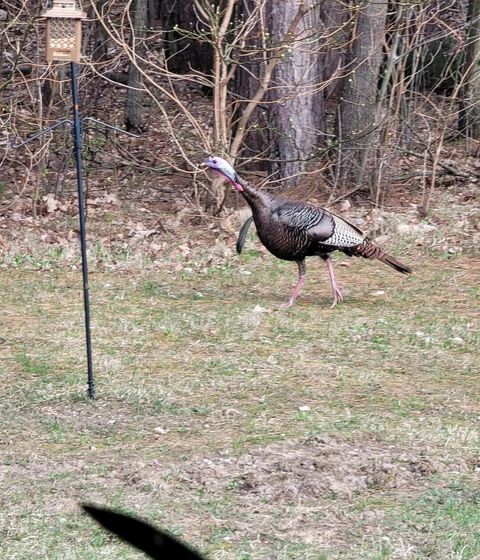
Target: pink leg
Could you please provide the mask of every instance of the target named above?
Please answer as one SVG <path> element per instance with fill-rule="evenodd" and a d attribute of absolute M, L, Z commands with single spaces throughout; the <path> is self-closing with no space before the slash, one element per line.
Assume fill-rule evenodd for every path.
<path fill-rule="evenodd" d="M 343 296 L 336 282 L 333 268 L 333 264 L 331 258 L 327 256 L 326 262 L 330 280 L 331 285 L 333 294 L 333 303 L 331 308 L 335 307 L 335 305 L 343 300 Z"/>
<path fill-rule="evenodd" d="M 281 305 L 281 307 L 288 307 L 292 306 L 300 293 L 304 283 L 306 275 L 306 270 L 305 261 L 304 260 L 300 261 L 297 261 L 298 271 L 298 280 L 292 291 L 291 295 L 287 303 Z"/>

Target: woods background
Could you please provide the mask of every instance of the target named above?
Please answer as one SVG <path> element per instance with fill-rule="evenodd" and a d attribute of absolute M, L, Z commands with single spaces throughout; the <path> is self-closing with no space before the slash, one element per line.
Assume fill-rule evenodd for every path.
<path fill-rule="evenodd" d="M 196 166 L 209 153 L 225 155 L 242 173 L 252 172 L 269 183 L 270 188 L 287 189 L 304 184 L 324 193 L 330 203 L 341 195 L 359 193 L 381 207 L 391 190 L 413 187 L 422 193 L 420 207 L 428 213 L 432 190 L 444 175 L 469 180 L 478 180 L 477 151 L 480 138 L 479 0 L 410 2 L 311 0 L 237 0 L 180 2 L 172 0 L 133 0 L 120 6 L 111 0 L 82 2 L 89 18 L 83 23 L 84 38 L 80 82 L 83 113 L 140 133 L 140 139 L 133 141 L 98 129 L 85 131 L 85 153 L 90 187 L 106 181 L 120 190 L 128 184 L 155 183 L 169 175 L 178 184 L 178 194 L 214 215 L 222 211 L 228 191 L 220 182 L 209 182 Z M 1 156 L 2 170 L 0 212 L 7 212 L 14 196 L 30 199 L 33 216 L 39 209 L 39 201 L 50 192 L 58 196 L 74 190 L 67 171 L 72 152 L 68 135 L 55 134 L 16 152 L 10 143 L 71 113 L 67 64 L 45 64 L 41 2 L 6 1 L 0 13 L 1 114 L 2 124 Z"/>

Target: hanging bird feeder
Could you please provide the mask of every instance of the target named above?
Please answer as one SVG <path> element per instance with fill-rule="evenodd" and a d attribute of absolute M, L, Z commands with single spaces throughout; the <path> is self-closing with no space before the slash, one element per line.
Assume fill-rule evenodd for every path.
<path fill-rule="evenodd" d="M 79 62 L 81 54 L 81 20 L 86 18 L 86 14 L 77 8 L 75 0 L 53 0 L 52 7 L 42 12 L 41 17 L 47 19 L 46 34 L 46 55 L 47 61 Z"/>

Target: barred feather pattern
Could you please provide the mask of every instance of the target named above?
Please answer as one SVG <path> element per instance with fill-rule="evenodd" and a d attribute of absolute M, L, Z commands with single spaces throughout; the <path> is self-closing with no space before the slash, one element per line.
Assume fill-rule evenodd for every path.
<path fill-rule="evenodd" d="M 376 259 L 391 267 L 401 273 L 408 274 L 412 272 L 412 269 L 404 264 L 394 257 L 386 253 L 379 247 L 374 244 L 367 239 L 360 245 L 354 248 L 350 253 L 356 256 L 359 256 L 370 259 Z"/>
<path fill-rule="evenodd" d="M 333 229 L 333 225 L 330 219 L 330 214 L 325 210 L 305 203 L 301 203 L 283 200 L 275 200 L 271 207 L 272 217 L 277 219 L 289 228 L 296 229 L 309 230 L 325 222 L 325 227 L 329 227 Z"/>
<path fill-rule="evenodd" d="M 333 215 L 335 227 L 333 234 L 323 242 L 327 245 L 343 248 L 356 246 L 364 241 L 365 237 L 360 231 L 338 216 Z"/>

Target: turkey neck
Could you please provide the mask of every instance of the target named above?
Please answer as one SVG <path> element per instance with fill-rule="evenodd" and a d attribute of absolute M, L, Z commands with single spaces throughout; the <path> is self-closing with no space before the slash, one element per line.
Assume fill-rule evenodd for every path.
<path fill-rule="evenodd" d="M 259 191 L 251 186 L 247 183 L 239 179 L 238 183 L 241 187 L 240 192 L 251 208 L 254 215 L 262 209 L 267 208 L 271 203 L 272 196 L 268 193 Z"/>

